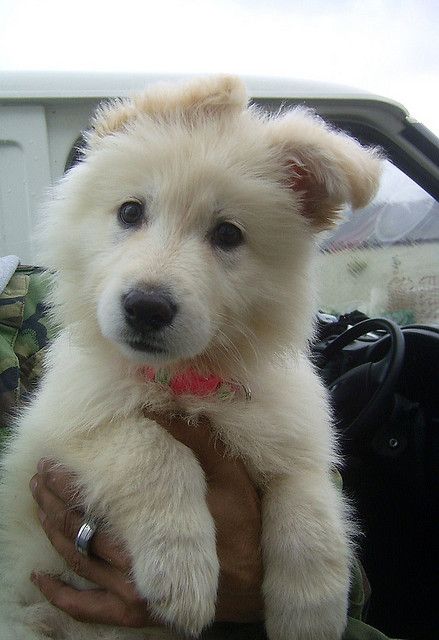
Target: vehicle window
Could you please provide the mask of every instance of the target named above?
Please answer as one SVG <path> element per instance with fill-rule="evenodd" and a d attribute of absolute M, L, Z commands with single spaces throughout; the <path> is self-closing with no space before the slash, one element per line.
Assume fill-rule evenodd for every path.
<path fill-rule="evenodd" d="M 321 238 L 318 257 L 319 305 L 322 310 L 337 315 L 357 309 L 370 316 L 383 316 L 394 320 L 401 324 L 414 323 L 439 323 L 439 205 L 434 199 L 391 163 L 385 161 L 381 187 L 374 201 L 364 209 L 353 212 L 349 210 L 343 211 L 341 223 L 333 230 Z"/>

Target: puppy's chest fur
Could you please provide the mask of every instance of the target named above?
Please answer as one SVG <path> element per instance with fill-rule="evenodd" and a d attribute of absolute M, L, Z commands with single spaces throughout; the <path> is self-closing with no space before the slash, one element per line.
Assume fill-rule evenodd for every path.
<path fill-rule="evenodd" d="M 55 428 L 57 437 L 64 431 L 68 435 L 89 440 L 96 434 L 99 440 L 110 430 L 145 429 L 152 421 L 147 419 L 151 412 L 173 413 L 186 416 L 189 423 L 196 426 L 201 415 L 208 416 L 211 426 L 233 453 L 251 460 L 253 449 L 258 445 L 257 459 L 261 458 L 265 447 L 268 458 L 276 447 L 285 448 L 286 440 L 303 430 L 309 434 L 309 423 L 320 424 L 324 430 L 327 424 L 325 393 L 306 357 L 300 356 L 268 361 L 248 373 L 244 380 L 242 376 L 228 377 L 214 392 L 200 395 L 185 392 L 176 394 L 169 383 L 150 381 L 140 366 L 126 369 L 122 363 L 101 349 L 85 349 L 67 332 L 63 332 L 53 346 L 49 355 L 50 366 L 34 408 L 34 418 L 39 404 L 46 415 L 50 405 L 57 414 L 60 402 L 63 407 L 64 421 Z M 235 392 L 222 393 L 225 385 L 227 391 L 235 387 Z M 251 399 L 246 395 L 245 388 L 251 389 Z"/>
<path fill-rule="evenodd" d="M 224 395 L 220 390 L 206 395 L 174 394 L 170 385 L 147 380 L 140 368 L 124 371 L 108 357 L 84 350 L 61 336 L 52 349 L 52 364 L 33 410 L 32 425 L 30 429 L 34 430 L 39 404 L 41 408 L 41 427 L 47 440 L 55 443 L 57 451 L 61 440 L 60 456 L 65 450 L 67 441 L 71 440 L 73 447 L 95 448 L 98 456 L 115 442 L 123 449 L 125 435 L 136 431 L 140 446 L 153 447 L 155 441 L 147 435 L 158 428 L 151 415 L 158 412 L 186 416 L 190 428 L 199 429 L 199 417 L 206 416 L 209 420 L 211 429 L 226 446 L 228 452 L 244 459 L 250 470 L 262 475 L 287 471 L 293 463 L 297 441 L 304 443 L 317 424 L 324 433 L 328 426 L 326 411 L 325 394 L 306 358 L 291 359 L 288 366 L 283 362 L 267 363 L 249 374 L 243 383 L 251 389 L 251 399 L 247 399 L 244 391 Z M 57 415 L 61 404 L 63 408 L 63 421 L 55 420 L 48 427 L 47 414 L 49 405 Z"/>

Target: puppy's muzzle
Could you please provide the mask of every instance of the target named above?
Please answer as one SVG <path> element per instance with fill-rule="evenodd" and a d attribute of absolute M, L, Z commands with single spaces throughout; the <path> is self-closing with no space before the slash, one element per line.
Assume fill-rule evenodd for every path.
<path fill-rule="evenodd" d="M 177 312 L 177 306 L 169 292 L 159 287 L 150 287 L 146 289 L 135 288 L 131 290 L 122 297 L 122 305 L 126 322 L 133 329 L 137 332 L 144 334 L 158 331 L 171 324 Z"/>

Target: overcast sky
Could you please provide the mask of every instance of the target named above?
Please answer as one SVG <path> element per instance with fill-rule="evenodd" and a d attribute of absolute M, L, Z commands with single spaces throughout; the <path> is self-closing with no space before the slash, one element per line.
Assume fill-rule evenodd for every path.
<path fill-rule="evenodd" d="M 271 76 L 328 81 L 353 86 L 384 95 L 404 104 L 411 114 L 439 135 L 439 0 L 302 0 L 136 0 L 69 0 L 0 0 L 0 70 L 29 70 L 132 71 L 150 73 L 230 72 L 245 75 Z"/>

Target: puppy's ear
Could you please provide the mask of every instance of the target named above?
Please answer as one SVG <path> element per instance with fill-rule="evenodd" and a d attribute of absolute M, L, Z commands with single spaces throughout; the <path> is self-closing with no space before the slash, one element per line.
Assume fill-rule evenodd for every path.
<path fill-rule="evenodd" d="M 198 79 L 189 83 L 175 84 L 160 83 L 143 93 L 128 99 L 119 99 L 102 104 L 98 109 L 92 121 L 92 129 L 87 136 L 88 146 L 93 146 L 106 136 L 125 129 L 137 119 L 147 117 L 154 121 L 165 122 L 183 122 L 189 125 L 201 118 L 219 117 L 223 114 L 231 115 L 244 110 L 248 100 L 244 84 L 238 78 L 231 76 L 221 76 L 210 78 Z"/>
<path fill-rule="evenodd" d="M 281 160 L 285 165 L 287 185 L 299 195 L 302 208 L 301 213 L 310 220 L 311 225 L 317 230 L 331 227 L 344 205 L 349 204 L 354 208 L 360 208 L 366 206 L 374 196 L 378 188 L 381 169 L 380 156 L 377 150 L 364 148 L 356 141 L 345 134 L 331 130 L 322 120 L 305 109 L 297 108 L 283 116 L 269 122 L 271 141 L 281 152 Z"/>

